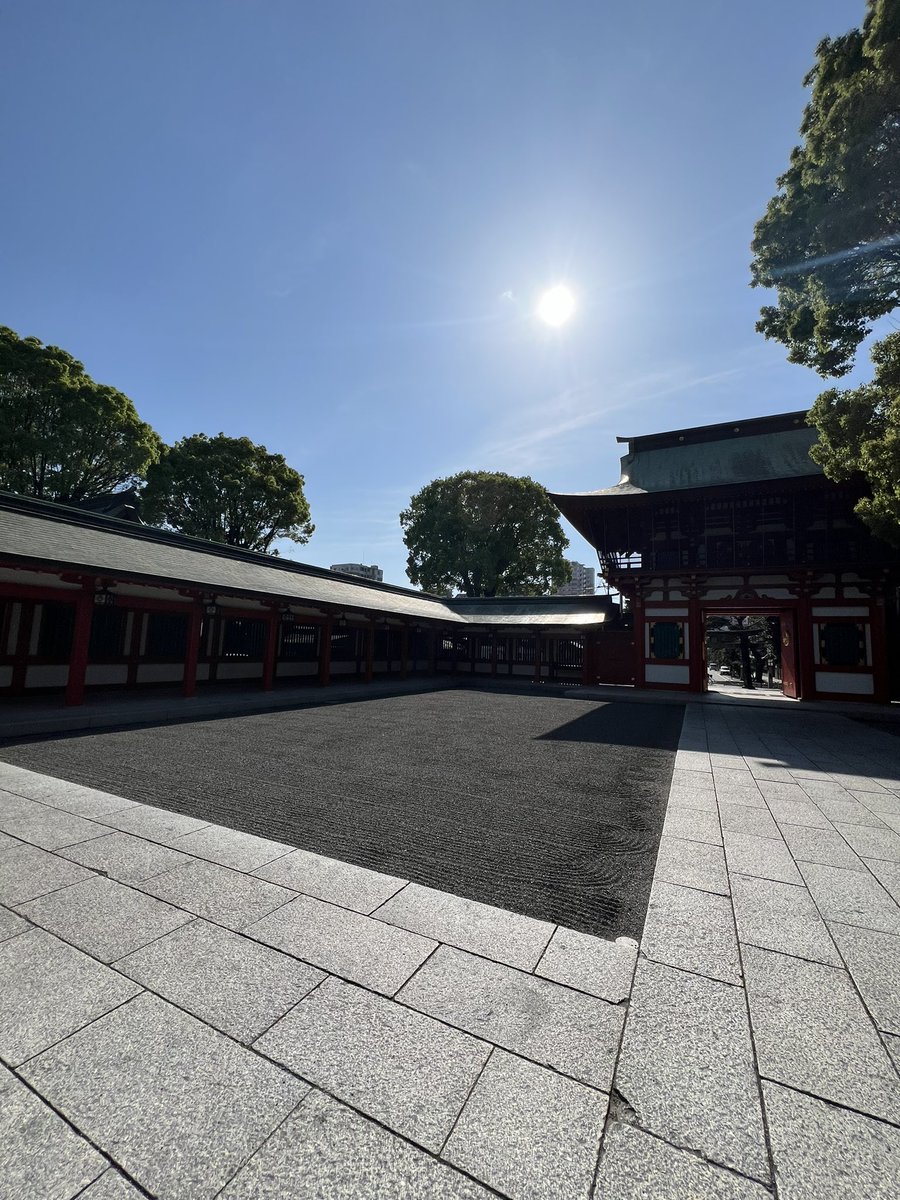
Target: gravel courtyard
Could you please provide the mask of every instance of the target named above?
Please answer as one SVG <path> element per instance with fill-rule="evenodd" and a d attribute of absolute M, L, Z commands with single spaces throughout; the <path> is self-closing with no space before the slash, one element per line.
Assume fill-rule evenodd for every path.
<path fill-rule="evenodd" d="M 555 696 L 452 690 L 310 707 L 295 711 L 29 741 L 3 747 L 2 758 L 20 766 L 273 839 L 480 901 L 605 937 L 641 935 L 682 717 L 682 707 L 584 701 Z"/>

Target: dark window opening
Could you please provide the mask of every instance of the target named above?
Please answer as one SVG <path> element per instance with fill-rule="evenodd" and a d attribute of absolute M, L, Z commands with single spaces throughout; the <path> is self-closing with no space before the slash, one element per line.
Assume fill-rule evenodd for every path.
<path fill-rule="evenodd" d="M 56 661 L 67 662 L 71 654 L 75 614 L 74 605 L 50 602 L 41 605 L 41 616 L 37 647 L 37 657 Z"/>
<path fill-rule="evenodd" d="M 866 663 L 866 650 L 864 626 L 853 623 L 842 622 L 821 624 L 819 638 L 821 660 L 825 665 L 850 667 Z"/>
<path fill-rule="evenodd" d="M 650 629 L 650 657 L 657 659 L 680 659 L 684 657 L 684 640 L 682 622 L 658 621 L 652 623 Z"/>
<path fill-rule="evenodd" d="M 280 657 L 283 661 L 294 662 L 310 662 L 318 660 L 318 644 L 319 630 L 318 626 L 291 625 L 282 627 Z"/>
<path fill-rule="evenodd" d="M 261 660 L 264 655 L 266 635 L 266 622 L 256 619 L 226 619 L 225 624 L 222 652 L 223 659 Z"/>
<path fill-rule="evenodd" d="M 189 618 L 184 614 L 154 613 L 147 614 L 144 657 L 154 659 L 175 659 L 182 660 L 186 655 Z M 140 621 L 140 615 L 135 613 L 135 620 Z"/>
<path fill-rule="evenodd" d="M 89 657 L 91 661 L 107 661 L 121 658 L 124 653 L 124 643 L 127 615 L 123 609 L 95 608 L 92 615 L 89 649 Z"/>

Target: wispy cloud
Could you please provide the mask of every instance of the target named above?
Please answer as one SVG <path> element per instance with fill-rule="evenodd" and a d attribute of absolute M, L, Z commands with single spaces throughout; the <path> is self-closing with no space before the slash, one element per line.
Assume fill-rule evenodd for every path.
<path fill-rule="evenodd" d="M 567 449 L 575 435 L 589 428 L 602 426 L 613 414 L 628 410 L 638 410 L 654 402 L 682 393 L 715 385 L 742 374 L 745 368 L 738 366 L 699 375 L 689 371 L 682 365 L 674 365 L 667 370 L 655 371 L 611 387 L 594 382 L 561 391 L 546 401 L 529 409 L 518 410 L 505 421 L 503 426 L 469 451 L 469 461 L 513 471 L 545 469 L 569 457 Z M 597 404 L 597 395 L 602 391 L 604 398 L 602 404 Z"/>

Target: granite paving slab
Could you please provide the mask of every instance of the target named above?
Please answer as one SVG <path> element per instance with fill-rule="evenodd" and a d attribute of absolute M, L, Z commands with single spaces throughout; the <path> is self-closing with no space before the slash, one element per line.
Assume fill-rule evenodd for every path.
<path fill-rule="evenodd" d="M 836 822 L 834 826 L 856 853 L 862 857 L 883 860 L 900 863 L 900 835 L 890 828 L 876 828 L 866 825 L 850 825 Z"/>
<path fill-rule="evenodd" d="M 849 1200 L 852 1196 L 865 1200 L 897 1200 L 897 1182 L 900 1177 L 900 1129 L 765 1080 L 762 1086 L 780 1200 Z"/>
<path fill-rule="evenodd" d="M 766 799 L 769 809 L 779 826 L 794 825 L 828 829 L 832 828 L 831 822 L 825 816 L 814 802 L 805 797 L 805 793 L 798 787 L 798 791 L 804 798 L 800 800 L 789 800 L 776 797 Z"/>
<path fill-rule="evenodd" d="M 884 828 L 884 820 L 869 808 L 848 796 L 847 800 L 843 801 L 829 800 L 820 800 L 816 802 L 819 809 L 834 825 L 853 825 L 864 827 Z"/>
<path fill-rule="evenodd" d="M 292 900 L 296 893 L 246 874 L 203 860 L 192 859 L 170 871 L 143 881 L 139 885 L 142 891 L 178 906 L 198 916 L 236 930 L 240 930 L 256 922 Z"/>
<path fill-rule="evenodd" d="M 616 1121 L 608 1125 L 604 1139 L 595 1192 L 596 1200 L 771 1200 L 771 1192 L 761 1184 L 710 1164 L 695 1154 L 675 1147 L 633 1126 Z"/>
<path fill-rule="evenodd" d="M 895 814 L 900 813 L 900 796 L 892 792 L 871 792 L 853 791 L 850 795 L 876 814 L 886 813 Z"/>
<path fill-rule="evenodd" d="M 85 817 L 96 817 L 103 813 L 135 806 L 133 801 L 89 787 L 15 766 L 4 761 L 0 770 L 0 787 L 27 798 Z"/>
<path fill-rule="evenodd" d="M 737 833 L 727 829 L 724 834 L 726 858 L 729 872 L 803 886 L 803 879 L 795 864 L 789 849 L 776 830 L 774 837 L 753 835 L 749 833 Z"/>
<path fill-rule="evenodd" d="M 590 1194 L 607 1107 L 607 1095 L 525 1060 L 496 1049 L 478 1080 L 443 1151 L 443 1157 L 514 1200 L 586 1200 Z"/>
<path fill-rule="evenodd" d="M 0 1195 L 7 1200 L 71 1200 L 83 1194 L 83 1189 L 106 1170 L 107 1162 L 89 1143 L 77 1134 L 10 1072 L 0 1065 Z"/>
<path fill-rule="evenodd" d="M 900 936 L 832 923 L 830 930 L 854 981 L 875 1023 L 880 1029 L 900 1035 Z"/>
<path fill-rule="evenodd" d="M 489 1045 L 397 1003 L 331 977 L 256 1042 L 254 1048 L 375 1119 L 430 1150 L 439 1152 L 491 1052 Z"/>
<path fill-rule="evenodd" d="M 719 801 L 719 810 L 722 828 L 726 836 L 726 846 L 728 833 L 754 835 L 759 837 L 780 839 L 779 829 L 771 815 L 767 809 L 747 806 L 726 801 Z"/>
<path fill-rule="evenodd" d="M 129 808 L 103 815 L 101 823 L 125 832 L 164 844 L 169 844 L 188 834 L 203 828 L 210 822 L 175 812 L 142 804 L 136 804 Z"/>
<path fill-rule="evenodd" d="M 34 928 L 0 944 L 0 1057 L 15 1066 L 77 1030 L 138 993 L 141 988 L 45 931 Z"/>
<path fill-rule="evenodd" d="M 306 1085 L 159 998 L 145 993 L 30 1061 L 20 1071 L 29 1083 L 147 1190 L 162 1200 L 203 1200 L 213 1197 L 308 1092 Z"/>
<path fill-rule="evenodd" d="M 837 965 L 840 959 L 827 929 L 809 893 L 804 887 L 734 874 L 731 878 L 735 919 L 739 941 L 743 944 L 761 947 Z"/>
<path fill-rule="evenodd" d="M 899 1073 L 900 1073 L 900 1036 L 891 1035 L 882 1033 L 882 1039 Z"/>
<path fill-rule="evenodd" d="M 32 927 L 24 918 L 0 905 L 0 942 L 13 937 Z"/>
<path fill-rule="evenodd" d="M 40 804 L 33 804 L 33 810 L 18 817 L 8 818 L 2 823 L 4 831 L 28 843 L 49 851 L 100 836 L 107 831 L 104 826 L 79 816 Z"/>
<path fill-rule="evenodd" d="M 722 838 L 718 815 L 713 812 L 706 812 L 695 809 L 681 808 L 669 808 L 663 828 L 664 836 L 696 841 L 718 846 L 722 846 Z"/>
<path fill-rule="evenodd" d="M 603 1089 L 608 1089 L 621 1033 L 624 1014 L 621 1008 L 568 988 L 447 946 L 441 946 L 397 996 L 400 1001 L 496 1045 Z"/>
<path fill-rule="evenodd" d="M 660 841 L 656 863 L 655 880 L 701 889 L 724 895 L 730 895 L 724 852 L 722 847 L 664 835 Z"/>
<path fill-rule="evenodd" d="M 627 999 L 630 992 L 637 956 L 637 943 L 627 937 L 611 941 L 558 926 L 536 968 L 536 974 L 564 985 L 587 993 L 612 1003 L 619 1003 Z"/>
<path fill-rule="evenodd" d="M 143 1200 L 143 1194 L 126 1181 L 122 1175 L 111 1168 L 79 1195 L 79 1200 Z"/>
<path fill-rule="evenodd" d="M 125 883 L 141 882 L 190 861 L 188 856 L 168 847 L 123 832 L 107 832 L 102 836 L 59 850 L 62 856 Z"/>
<path fill-rule="evenodd" d="M 96 876 L 20 905 L 21 911 L 27 918 L 104 962 L 117 959 L 192 919 L 190 914 L 107 878 Z"/>
<path fill-rule="evenodd" d="M 816 864 L 798 863 L 810 892 L 822 915 L 830 921 L 900 934 L 900 907 L 870 873 Z"/>
<path fill-rule="evenodd" d="M 880 860 L 866 859 L 864 865 L 872 873 L 896 904 L 900 905 L 900 864 Z"/>
<path fill-rule="evenodd" d="M 201 829 L 185 835 L 176 842 L 178 849 L 195 856 L 238 871 L 251 872 L 292 852 L 294 847 L 289 845 L 219 825 L 208 825 Z"/>
<path fill-rule="evenodd" d="M 741 976 L 737 941 L 731 903 L 728 898 L 711 893 L 658 882 L 653 887 L 640 949 L 641 955 L 659 962 L 731 983 L 740 984 Z"/>
<path fill-rule="evenodd" d="M 196 919 L 115 962 L 116 969 L 240 1042 L 251 1042 L 302 999 L 325 977 L 320 971 L 289 956 L 216 925 Z"/>
<path fill-rule="evenodd" d="M 475 1182 L 320 1092 L 313 1091 L 240 1171 L 221 1194 L 221 1200 L 285 1200 L 285 1180 L 291 1180 L 290 1200 L 427 1200 L 489 1200 L 492 1195 Z"/>
<path fill-rule="evenodd" d="M 303 959 L 325 970 L 382 993 L 393 995 L 423 963 L 435 948 L 435 941 L 360 914 L 303 895 L 246 929 L 246 935 Z"/>
<path fill-rule="evenodd" d="M 554 925 L 410 882 L 376 911 L 379 919 L 434 939 L 515 967 L 531 970 L 536 966 L 553 933 Z"/>
<path fill-rule="evenodd" d="M 44 850 L 24 844 L 19 845 L 0 854 L 0 902 L 6 905 L 16 905 L 75 883 L 93 878 L 94 873 Z"/>
<path fill-rule="evenodd" d="M 639 1125 L 670 1142 L 695 1151 L 714 1162 L 768 1183 L 768 1166 L 758 1089 L 743 989 L 641 959 L 638 964 L 614 1086 L 631 1108 Z"/>
<path fill-rule="evenodd" d="M 794 860 L 810 862 L 856 870 L 865 870 L 865 866 L 837 831 L 790 825 L 783 825 L 782 833 Z"/>
<path fill-rule="evenodd" d="M 301 849 L 297 849 L 267 866 L 257 868 L 255 875 L 322 900 L 342 906 L 364 914 L 370 914 L 404 886 L 405 880 Z"/>
<path fill-rule="evenodd" d="M 744 947 L 743 958 L 747 991 L 761 1076 L 885 1119 L 900 1122 L 900 1080 L 845 970 L 751 947 Z"/>

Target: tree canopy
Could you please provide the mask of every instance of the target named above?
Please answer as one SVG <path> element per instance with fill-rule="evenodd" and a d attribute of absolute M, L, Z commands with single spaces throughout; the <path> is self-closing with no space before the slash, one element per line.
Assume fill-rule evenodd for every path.
<path fill-rule="evenodd" d="M 855 511 L 875 534 L 900 548 L 900 333 L 893 333 L 872 347 L 872 358 L 875 368 L 873 380 L 854 389 L 831 389 L 818 396 L 808 418 L 818 428 L 819 440 L 810 452 L 813 459 L 822 466 L 827 476 L 836 481 L 845 480 L 858 473 L 866 478 L 871 494 L 861 499 Z"/>
<path fill-rule="evenodd" d="M 314 531 L 304 490 L 304 477 L 289 466 L 282 455 L 269 453 L 265 446 L 254 444 L 248 437 L 232 438 L 221 433 L 214 438 L 198 433 L 187 437 L 164 449 L 161 459 L 148 470 L 146 486 L 142 494 L 144 515 L 150 522 L 161 523 L 186 535 L 268 553 L 274 540 L 284 537 L 305 544 Z"/>
<path fill-rule="evenodd" d="M 895 309 L 900 301 L 900 4 L 895 0 L 869 0 L 862 28 L 818 43 L 815 64 L 803 81 L 812 91 L 801 122 L 802 143 L 793 150 L 788 169 L 777 181 L 778 189 L 756 227 L 753 243 L 752 284 L 777 289 L 778 304 L 764 306 L 756 329 L 788 347 L 790 361 L 812 367 L 824 376 L 844 376 L 852 367 L 856 351 L 876 320 Z"/>
<path fill-rule="evenodd" d="M 555 508 L 545 489 L 529 477 L 516 477 L 496 472 L 466 472 L 430 482 L 411 498 L 409 507 L 399 515 L 405 543 L 408 550 L 407 573 L 412 583 L 432 592 L 460 591 L 469 596 L 542 595 L 568 581 L 571 571 L 562 554 L 568 544 Z"/>
<path fill-rule="evenodd" d="M 13 330 L 0 326 L 0 487 L 18 493 L 61 502 L 79 502 L 123 487 L 139 479 L 150 464 L 159 457 L 161 441 L 149 425 L 141 421 L 131 400 L 116 389 L 95 382 L 76 359 L 60 348 L 43 344 L 35 337 L 20 338 Z"/>

